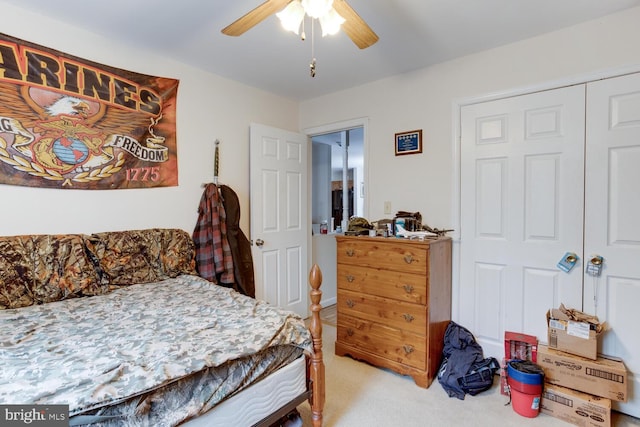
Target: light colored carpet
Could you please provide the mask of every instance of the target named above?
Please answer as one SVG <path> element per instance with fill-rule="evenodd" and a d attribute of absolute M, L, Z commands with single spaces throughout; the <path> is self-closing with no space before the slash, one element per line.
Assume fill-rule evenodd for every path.
<path fill-rule="evenodd" d="M 493 388 L 476 396 L 466 396 L 465 400 L 450 398 L 436 379 L 428 389 L 418 388 L 410 377 L 398 375 L 388 370 L 377 368 L 365 363 L 346 357 L 335 356 L 334 351 L 336 328 L 323 322 L 323 352 L 326 374 L 326 398 L 324 410 L 324 426 L 362 427 L 431 426 L 493 426 L 510 427 L 531 426 L 566 427 L 570 424 L 542 413 L 534 418 L 524 417 L 515 412 L 511 406 L 504 406 L 509 401 L 507 397 L 500 394 L 496 376 Z M 615 413 L 612 425 L 616 427 L 640 427 L 640 420 Z M 309 403 L 305 403 L 298 408 L 305 426 L 312 426 Z"/>

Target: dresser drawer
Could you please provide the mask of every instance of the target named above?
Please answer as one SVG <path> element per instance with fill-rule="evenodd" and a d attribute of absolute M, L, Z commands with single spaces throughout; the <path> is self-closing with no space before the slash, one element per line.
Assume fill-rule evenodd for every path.
<path fill-rule="evenodd" d="M 347 290 L 364 294 L 375 295 L 396 300 L 420 304 L 427 304 L 427 287 L 426 278 L 421 275 L 406 273 L 390 270 L 382 270 L 346 264 L 337 264 L 337 285 L 339 290 Z"/>
<path fill-rule="evenodd" d="M 337 340 L 342 343 L 393 361 L 424 370 L 426 366 L 426 342 L 424 337 L 405 331 L 381 324 L 356 318 L 346 315 L 341 315 L 338 321 L 337 328 Z"/>
<path fill-rule="evenodd" d="M 395 328 L 413 332 L 420 335 L 425 336 L 426 332 L 427 307 L 419 304 L 401 302 L 380 297 L 373 295 L 362 294 L 345 290 L 338 290 L 337 301 L 338 321 L 342 314 L 384 324 Z"/>
<path fill-rule="evenodd" d="M 361 240 L 355 239 L 346 240 L 337 238 L 337 263 L 359 265 L 365 267 L 369 267 L 427 275 L 428 244 L 408 244 L 404 239 L 388 238 L 365 238 Z"/>

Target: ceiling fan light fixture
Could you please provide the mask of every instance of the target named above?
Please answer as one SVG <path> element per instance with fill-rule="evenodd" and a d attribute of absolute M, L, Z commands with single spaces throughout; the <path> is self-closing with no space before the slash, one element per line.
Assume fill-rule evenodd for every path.
<path fill-rule="evenodd" d="M 333 6 L 329 11 L 329 12 L 319 18 L 322 30 L 322 36 L 333 35 L 339 32 L 341 26 L 345 21 L 345 19 L 337 13 Z"/>
<path fill-rule="evenodd" d="M 285 17 L 295 10 L 294 16 L 302 15 L 299 10 L 303 8 L 302 20 L 298 17 L 291 19 L 292 22 L 285 25 L 292 32 L 299 34 L 300 27 L 305 21 L 304 13 L 310 15 L 312 26 L 315 19 L 327 13 L 334 7 L 337 14 L 346 20 L 339 28 L 344 32 L 358 48 L 363 49 L 370 47 L 380 39 L 377 35 L 349 4 L 347 0 L 264 0 L 261 4 L 227 26 L 220 31 L 224 34 L 230 36 L 239 36 L 274 14 L 279 14 L 281 21 L 290 19 Z M 328 28 L 322 31 L 327 33 L 331 25 L 320 24 Z"/>
<path fill-rule="evenodd" d="M 301 4 L 306 14 L 315 19 L 319 18 L 327 14 L 332 8 L 333 0 L 301 0 Z"/>
<path fill-rule="evenodd" d="M 282 11 L 276 14 L 280 21 L 282 26 L 285 30 L 290 31 L 296 34 L 299 34 L 299 29 L 305 14 L 305 10 L 299 0 L 294 0 L 289 3 Z"/>

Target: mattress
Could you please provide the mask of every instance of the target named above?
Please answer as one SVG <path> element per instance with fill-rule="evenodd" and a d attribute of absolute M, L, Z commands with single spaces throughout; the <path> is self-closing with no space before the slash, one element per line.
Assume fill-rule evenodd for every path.
<path fill-rule="evenodd" d="M 70 415 L 99 415 L 114 418 L 103 425 L 138 425 L 136 420 L 145 419 L 155 426 L 172 426 L 196 414 L 205 412 L 232 394 L 296 359 L 304 352 L 313 352 L 311 336 L 302 319 L 295 315 L 193 276 L 186 275 L 155 283 L 128 286 L 105 295 L 67 300 L 35 306 L 0 311 L 0 366 L 0 403 L 70 404 Z M 159 393 L 159 389 L 184 387 L 192 394 L 197 390 L 200 401 L 185 402 L 179 392 L 174 400 Z M 165 409 L 162 418 L 155 418 L 156 409 Z M 110 413 L 116 407 L 125 408 L 117 413 Z"/>
<path fill-rule="evenodd" d="M 301 356 L 291 363 L 281 368 L 264 379 L 235 394 L 218 405 L 210 411 L 198 417 L 188 421 L 181 425 L 187 427 L 217 427 L 240 426 L 252 426 L 296 398 L 306 391 L 306 368 L 305 357 Z"/>
<path fill-rule="evenodd" d="M 218 367 L 203 370 L 169 384 L 140 395 L 133 396 L 123 402 L 80 414 L 70 418 L 70 426 L 90 425 L 96 427 L 131 427 L 148 426 L 161 427 L 174 426 L 215 409 L 229 398 L 243 392 L 253 384 L 261 382 L 275 374 L 277 379 L 280 372 L 290 372 L 288 366 L 292 363 L 304 362 L 305 358 L 301 350 L 292 346 L 278 346 L 248 357 L 230 361 Z M 306 375 L 305 364 L 302 363 L 302 387 Z M 285 393 L 284 400 L 289 397 L 289 393 Z M 230 424 L 237 427 L 245 424 Z"/>

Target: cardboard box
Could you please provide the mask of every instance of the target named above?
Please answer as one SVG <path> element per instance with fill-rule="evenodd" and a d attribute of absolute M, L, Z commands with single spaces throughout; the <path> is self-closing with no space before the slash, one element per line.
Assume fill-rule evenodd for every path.
<path fill-rule="evenodd" d="M 563 306 L 559 309 L 552 309 L 547 312 L 548 336 L 548 345 L 550 348 L 586 357 L 595 360 L 597 356 L 598 339 L 604 329 L 604 325 L 599 323 L 597 317 L 586 314 L 576 310 L 565 310 Z M 566 311 L 571 312 L 572 316 L 566 315 Z M 590 319 L 590 321 L 578 320 L 575 319 Z"/>
<path fill-rule="evenodd" d="M 577 426 L 586 427 L 611 427 L 611 400 L 606 398 L 592 395 L 556 385 L 549 384 L 545 384 L 541 400 L 540 409 L 541 413 L 547 414 Z"/>
<path fill-rule="evenodd" d="M 626 402 L 628 398 L 628 376 L 623 361 L 600 357 L 594 360 L 554 350 L 542 345 L 538 345 L 537 364 L 543 368 L 546 382 L 553 384 L 618 401 Z"/>
<path fill-rule="evenodd" d="M 505 357 L 501 360 L 500 381 L 500 386 L 501 394 L 505 395 L 509 395 L 509 391 L 507 381 L 507 363 L 511 360 L 515 359 L 536 362 L 537 356 L 537 351 L 538 339 L 534 336 L 515 332 L 505 331 L 504 345 L 505 347 Z"/>

